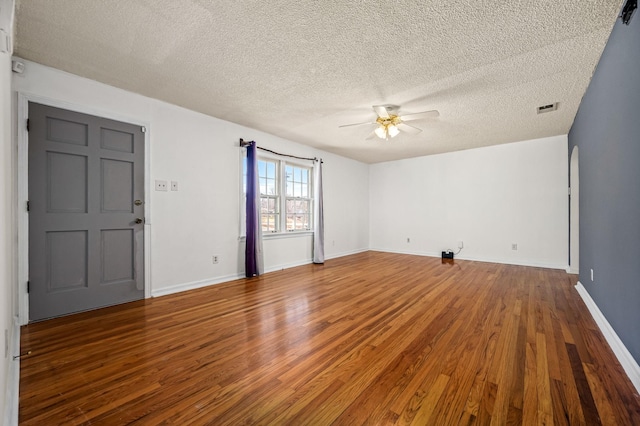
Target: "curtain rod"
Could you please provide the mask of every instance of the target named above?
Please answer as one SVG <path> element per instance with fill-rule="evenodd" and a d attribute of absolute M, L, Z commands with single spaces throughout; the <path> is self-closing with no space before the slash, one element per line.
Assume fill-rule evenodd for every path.
<path fill-rule="evenodd" d="M 323 163 L 323 160 L 316 157 L 312 158 L 308 157 L 303 157 L 292 155 L 279 153 L 272 150 L 257 146 L 256 147 L 256 148 L 276 155 L 293 158 L 304 160 L 317 161 L 321 161 L 319 162 Z M 256 141 L 244 141 L 241 137 L 240 139 L 240 147 L 245 147 L 254 142 Z"/>

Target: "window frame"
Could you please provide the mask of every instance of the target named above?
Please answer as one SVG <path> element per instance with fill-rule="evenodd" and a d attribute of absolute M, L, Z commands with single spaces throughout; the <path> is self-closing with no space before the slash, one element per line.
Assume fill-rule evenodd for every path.
<path fill-rule="evenodd" d="M 274 164 L 275 168 L 274 186 L 276 193 L 274 194 L 264 194 L 260 191 L 260 222 L 262 229 L 263 235 L 277 234 L 282 232 L 282 195 L 283 195 L 281 182 L 282 178 L 282 166 L 278 159 L 264 158 L 258 155 L 258 162 L 262 161 L 263 162 L 269 164 L 269 163 Z M 273 215 L 278 219 L 274 221 L 274 231 L 265 231 L 263 224 L 262 200 L 267 200 L 267 204 L 269 204 L 269 200 L 274 200 L 274 210 Z M 259 171 L 258 174 L 259 188 L 262 186 L 262 179 L 265 179 L 266 186 L 268 187 L 267 181 L 273 180 L 267 176 L 261 179 Z M 268 164 L 265 168 L 268 169 Z"/>
<path fill-rule="evenodd" d="M 314 196 L 313 189 L 313 166 L 302 165 L 295 162 L 287 161 L 282 161 L 282 179 L 283 194 L 281 204 L 281 208 L 285 208 L 282 212 L 282 223 L 284 227 L 282 232 L 290 233 L 295 232 L 308 232 L 313 231 Z M 287 230 L 289 212 L 287 210 L 287 202 L 290 201 L 307 201 L 308 203 L 306 216 L 308 216 L 308 228 L 299 230 L 295 229 Z M 293 191 L 294 195 L 290 196 L 287 193 L 287 183 L 288 183 L 286 171 L 288 166 L 293 168 L 302 169 L 307 171 L 307 180 L 306 184 L 307 188 L 307 197 L 295 196 L 295 186 L 296 182 L 303 186 L 304 182 L 300 181 L 301 182 L 292 181 L 294 187 Z"/>
<path fill-rule="evenodd" d="M 277 199 L 279 199 L 278 207 L 279 215 L 279 220 L 278 231 L 273 232 L 263 231 L 263 238 L 267 239 L 274 238 L 284 238 L 308 235 L 313 234 L 314 220 L 314 208 L 315 204 L 314 194 L 314 170 L 315 164 L 305 164 L 305 160 L 299 161 L 288 158 L 284 159 L 279 156 L 266 153 L 259 153 L 257 157 L 258 161 L 275 162 L 277 166 L 276 175 L 276 182 L 279 192 Z M 287 197 L 286 188 L 286 166 L 291 166 L 308 170 L 308 184 L 309 198 L 302 198 L 309 201 L 309 229 L 297 230 L 286 230 L 286 201 L 300 199 L 302 197 Z M 239 227 L 240 235 L 239 239 L 246 239 L 246 147 L 242 152 L 240 160 L 240 222 Z M 261 227 L 262 225 L 262 215 L 260 215 L 261 219 Z"/>

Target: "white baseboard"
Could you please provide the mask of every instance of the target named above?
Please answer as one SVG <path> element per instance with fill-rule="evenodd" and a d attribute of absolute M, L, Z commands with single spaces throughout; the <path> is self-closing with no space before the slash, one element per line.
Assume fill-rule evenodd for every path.
<path fill-rule="evenodd" d="M 441 253 L 420 252 L 418 251 L 399 250 L 395 250 L 380 248 L 376 248 L 374 247 L 369 249 L 371 251 L 384 252 L 388 253 L 403 254 L 420 256 L 429 257 L 440 257 Z"/>
<path fill-rule="evenodd" d="M 235 280 L 243 278 L 244 274 L 233 274 L 228 276 L 217 277 L 185 283 L 182 283 L 154 290 L 151 293 L 152 297 L 158 297 L 185 291 L 191 290 Z"/>
<path fill-rule="evenodd" d="M 9 342 L 9 349 L 7 363 L 8 363 L 5 396 L 4 426 L 14 426 L 18 425 L 19 395 L 19 378 L 20 362 L 19 358 L 14 360 L 13 357 L 20 354 L 20 331 L 19 320 L 16 316 L 13 322 L 12 331 L 12 335 Z"/>
<path fill-rule="evenodd" d="M 200 288 L 244 278 L 246 276 L 242 273 L 238 273 L 220 277 L 214 277 L 207 279 L 190 282 L 182 283 L 154 290 L 151 291 L 151 297 L 158 297 L 176 293 Z M 272 272 L 304 265 L 312 263 L 312 259 L 306 259 L 302 261 L 271 266 L 265 269 L 265 273 Z M 358 250 L 334 254 L 324 257 L 327 259 L 331 259 L 368 251 L 368 249 L 360 249 Z"/>
<path fill-rule="evenodd" d="M 313 263 L 313 259 L 306 259 L 301 261 L 284 264 L 276 265 L 269 267 L 265 269 L 265 273 L 283 270 L 295 267 Z M 333 259 L 337 258 L 369 251 L 369 249 L 360 249 L 346 252 L 336 253 L 329 255 L 325 255 L 325 260 Z"/>
<path fill-rule="evenodd" d="M 370 250 L 369 248 L 364 248 L 360 249 L 343 252 L 325 255 L 325 260 L 338 258 L 342 257 L 356 254 L 366 252 Z"/>
<path fill-rule="evenodd" d="M 491 263 L 506 264 L 510 265 L 558 269 L 567 270 L 567 264 L 556 264 L 543 262 L 522 260 L 503 259 L 493 258 L 488 258 L 469 256 L 464 255 L 462 251 L 459 255 L 455 255 L 455 259 Z M 403 250 L 394 250 L 379 248 L 372 248 L 369 250 L 384 252 L 432 257 L 441 257 L 441 252 L 434 253 L 432 252 L 407 251 Z"/>
<path fill-rule="evenodd" d="M 278 271 L 295 267 L 305 265 L 312 263 L 312 259 L 305 259 L 305 260 L 294 262 L 283 264 L 270 266 L 265 268 L 264 273 L 268 273 Z"/>
<path fill-rule="evenodd" d="M 566 272 L 569 274 L 579 275 L 579 269 L 569 266 L 566 268 Z"/>
<path fill-rule="evenodd" d="M 466 256 L 461 254 L 455 258 L 462 260 L 466 260 L 482 262 L 503 264 L 519 266 L 536 267 L 540 268 L 555 269 L 566 270 L 567 266 L 564 264 L 551 263 L 525 260 L 501 259 L 482 258 L 470 256 Z M 437 256 L 440 257 L 440 254 Z"/>
<path fill-rule="evenodd" d="M 637 392 L 640 393 L 640 367 L 629 351 L 627 349 L 607 320 L 582 284 L 578 281 L 575 287 L 586 305 L 608 343 L 611 348 L 636 389 Z"/>

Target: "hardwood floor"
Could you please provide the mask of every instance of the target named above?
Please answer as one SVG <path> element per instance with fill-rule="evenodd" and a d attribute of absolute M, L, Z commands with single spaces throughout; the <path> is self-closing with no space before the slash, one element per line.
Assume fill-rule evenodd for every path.
<path fill-rule="evenodd" d="M 368 252 L 328 261 L 325 265 L 308 265 L 215 286 L 23 326 L 21 352 L 33 351 L 21 360 L 20 425 L 90 424 L 95 425 L 146 424 L 200 425 L 279 424 L 303 425 L 402 424 L 429 425 L 483 424 L 640 425 L 640 400 L 574 288 L 575 279 L 563 271 L 456 260 L 453 264 L 442 264 L 440 259 L 375 252 Z"/>

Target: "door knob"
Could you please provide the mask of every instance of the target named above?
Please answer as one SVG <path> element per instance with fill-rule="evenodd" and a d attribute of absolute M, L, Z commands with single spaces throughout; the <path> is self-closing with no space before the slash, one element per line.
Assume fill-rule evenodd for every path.
<path fill-rule="evenodd" d="M 137 206 L 139 206 L 143 204 L 143 201 L 139 200 L 135 200 L 134 203 Z"/>
<path fill-rule="evenodd" d="M 140 218 L 136 218 L 135 221 L 136 224 L 140 224 L 144 222 L 144 219 Z"/>

